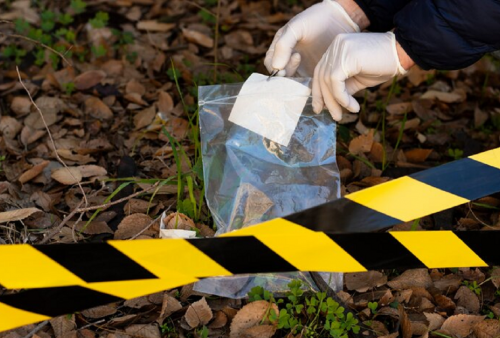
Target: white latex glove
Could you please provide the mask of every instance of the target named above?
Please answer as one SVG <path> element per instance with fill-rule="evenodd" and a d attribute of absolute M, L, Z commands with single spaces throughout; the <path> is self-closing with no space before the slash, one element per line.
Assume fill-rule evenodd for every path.
<path fill-rule="evenodd" d="M 395 35 L 391 32 L 385 33 L 373 33 L 341 34 L 337 36 L 316 67 L 314 73 L 312 92 L 313 98 L 312 102 L 314 111 L 318 113 L 326 106 L 335 121 L 339 121 L 342 116 L 342 106 L 351 112 L 359 112 L 360 108 L 359 104 L 352 95 L 360 90 L 386 82 L 395 76 L 405 74 L 406 70 L 401 66 L 396 49 Z"/>
<path fill-rule="evenodd" d="M 333 0 L 324 0 L 324 1 L 310 7 L 297 15 L 288 22 L 285 26 L 278 30 L 269 49 L 266 54 L 264 64 L 269 72 L 272 73 L 276 69 L 281 71 L 276 75 L 281 76 L 293 76 L 297 70 L 299 75 L 305 77 L 312 77 L 316 65 L 331 43 L 336 36 L 341 33 L 352 33 L 360 31 L 359 27 L 349 16 L 342 6 Z"/>

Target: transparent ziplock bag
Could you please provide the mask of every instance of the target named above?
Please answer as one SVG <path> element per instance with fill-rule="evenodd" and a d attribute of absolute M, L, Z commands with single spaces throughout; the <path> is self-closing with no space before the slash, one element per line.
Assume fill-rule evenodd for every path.
<path fill-rule="evenodd" d="M 296 83 L 275 83 L 281 90 L 281 94 L 276 94 L 274 85 L 266 83 L 260 77 L 250 90 L 242 90 L 243 83 L 199 87 L 199 111 L 205 192 L 207 203 L 217 227 L 217 235 L 279 217 L 284 216 L 337 199 L 340 195 L 340 177 L 335 158 L 336 138 L 336 125 L 329 114 L 317 114 L 313 112 L 309 95 L 296 95 L 287 91 L 288 85 L 310 87 L 310 79 L 285 79 Z M 199 292 L 233 298 L 244 298 L 253 286 L 260 286 L 275 293 L 284 292 L 292 279 L 302 279 L 306 288 L 317 290 L 308 273 L 304 272 L 251 275 L 206 279 L 196 284 L 194 289 Z M 339 290 L 342 286 L 342 274 L 328 274 L 322 276 L 332 289 Z"/>

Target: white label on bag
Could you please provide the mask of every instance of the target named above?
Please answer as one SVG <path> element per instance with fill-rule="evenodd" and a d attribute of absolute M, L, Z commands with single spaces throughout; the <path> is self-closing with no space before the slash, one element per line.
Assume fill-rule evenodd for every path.
<path fill-rule="evenodd" d="M 229 117 L 229 121 L 247 129 L 284 146 L 288 146 L 292 135 L 296 127 L 301 114 L 311 92 L 310 88 L 295 81 L 287 78 L 279 77 L 273 77 L 268 82 L 268 76 L 256 73 L 253 73 L 243 85 L 236 100 Z"/>

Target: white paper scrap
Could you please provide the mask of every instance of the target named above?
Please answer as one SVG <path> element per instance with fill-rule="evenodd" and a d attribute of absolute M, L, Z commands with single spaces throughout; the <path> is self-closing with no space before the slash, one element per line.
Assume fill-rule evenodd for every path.
<path fill-rule="evenodd" d="M 291 79 L 280 77 L 273 77 L 268 82 L 268 76 L 256 73 L 253 73 L 243 85 L 229 117 L 229 121 L 247 129 L 284 146 L 288 146 L 292 135 L 296 127 L 301 114 L 311 92 L 310 88 Z"/>

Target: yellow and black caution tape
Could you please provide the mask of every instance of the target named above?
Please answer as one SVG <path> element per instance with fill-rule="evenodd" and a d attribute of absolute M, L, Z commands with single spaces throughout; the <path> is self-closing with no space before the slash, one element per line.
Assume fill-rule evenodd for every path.
<path fill-rule="evenodd" d="M 72 245 L 0 245 L 0 284 L 7 289 L 30 289 L 17 293 L 0 296 L 0 331 L 9 329 L 61 315 L 108 303 L 141 296 L 194 282 L 202 278 L 214 276 L 230 276 L 234 274 L 297 271 L 359 272 L 373 269 L 414 268 L 476 267 L 500 264 L 500 251 L 495 248 L 500 241 L 500 231 L 466 232 L 439 231 L 372 233 L 366 232 L 422 217 L 500 191 L 500 148 L 458 161 L 401 178 L 351 194 L 342 199 L 289 216 L 276 219 L 218 237 L 209 239 L 186 239 L 119 241 Z"/>

